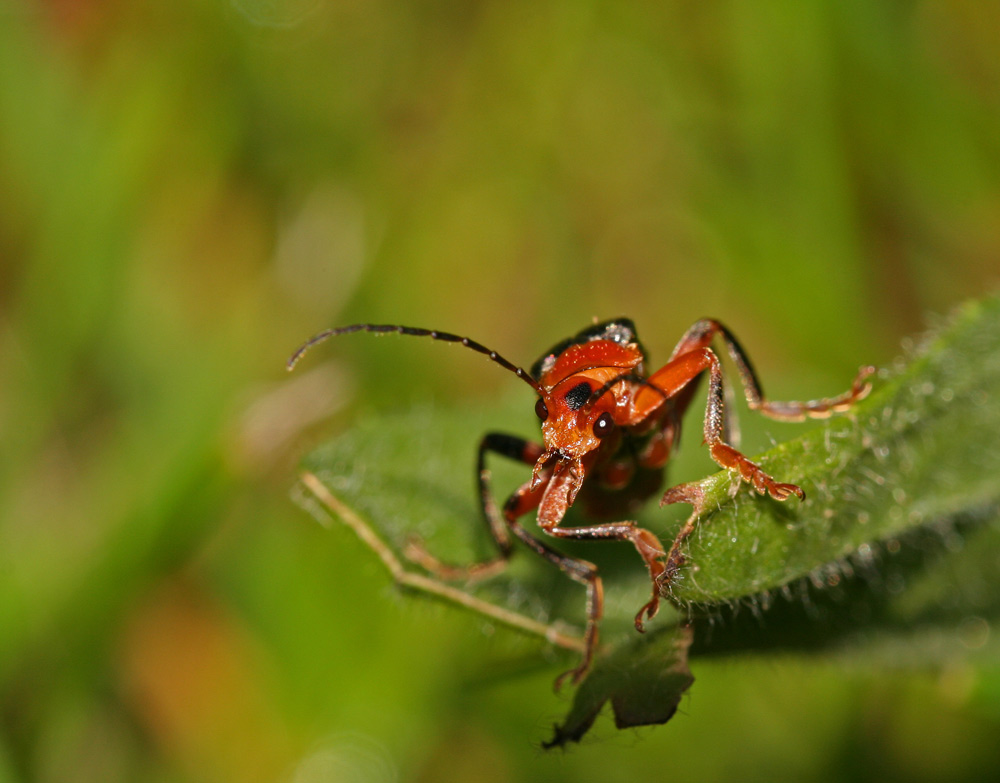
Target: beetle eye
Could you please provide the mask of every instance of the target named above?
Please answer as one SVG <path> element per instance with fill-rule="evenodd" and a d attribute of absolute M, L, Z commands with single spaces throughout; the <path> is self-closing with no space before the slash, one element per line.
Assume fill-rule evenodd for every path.
<path fill-rule="evenodd" d="M 541 421 L 545 421 L 548 416 L 548 410 L 543 398 L 539 398 L 536 403 L 535 408 L 535 412 L 537 416 Z"/>
<path fill-rule="evenodd" d="M 593 434 L 598 438 L 603 438 L 610 434 L 614 428 L 614 421 L 612 416 L 609 412 L 605 412 L 596 420 L 593 426 Z"/>

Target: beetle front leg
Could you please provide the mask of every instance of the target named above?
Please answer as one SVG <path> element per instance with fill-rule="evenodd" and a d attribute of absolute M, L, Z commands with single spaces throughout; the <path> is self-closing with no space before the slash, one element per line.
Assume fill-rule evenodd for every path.
<path fill-rule="evenodd" d="M 704 427 L 704 436 L 713 460 L 723 468 L 735 469 L 743 480 L 751 484 L 759 494 L 770 494 L 773 498 L 784 501 L 794 493 L 800 500 L 805 500 L 805 494 L 801 488 L 793 484 L 777 482 L 760 467 L 732 446 L 724 442 L 722 436 L 724 429 L 724 400 L 723 379 L 720 364 L 714 354 L 708 349 L 703 349 L 710 358 L 709 376 L 710 380 Z"/>
<path fill-rule="evenodd" d="M 660 597 L 659 587 L 664 569 L 661 559 L 666 554 L 663 545 L 654 534 L 629 521 L 609 523 L 577 528 L 563 528 L 559 526 L 582 480 L 583 468 L 579 463 L 563 462 L 557 464 L 539 505 L 538 524 L 547 534 L 560 538 L 582 540 L 630 540 L 648 567 L 653 589 L 651 598 L 638 612 L 634 620 L 637 631 L 644 632 L 644 619 L 650 619 L 657 613 Z M 602 615 L 603 605 L 600 578 L 595 567 L 588 563 L 582 563 L 593 571 L 581 571 L 577 576 L 564 566 L 571 577 L 587 582 L 592 589 L 588 601 L 588 624 L 587 628 L 588 652 L 580 667 L 565 674 L 573 676 L 574 682 L 578 682 L 589 667 L 591 656 L 597 642 L 597 624 Z"/>
<path fill-rule="evenodd" d="M 566 677 L 571 677 L 573 684 L 578 684 L 589 671 L 599 639 L 599 622 L 603 614 L 603 584 L 596 566 L 588 561 L 567 556 L 553 549 L 523 528 L 517 519 L 538 507 L 550 493 L 551 481 L 545 481 L 532 490 L 531 482 L 527 482 L 510 497 L 503 507 L 503 519 L 508 530 L 535 552 L 558 567 L 572 579 L 585 585 L 587 590 L 586 613 L 586 625 L 584 635 L 584 654 L 578 666 L 559 675 L 553 685 L 558 691 Z"/>
<path fill-rule="evenodd" d="M 709 388 L 703 429 L 705 442 L 714 461 L 721 467 L 736 471 L 742 480 L 751 484 L 759 494 L 768 494 L 778 500 L 785 500 L 794 494 L 802 501 L 805 496 L 803 490 L 795 484 L 777 482 L 760 467 L 724 440 L 724 393 L 722 372 L 718 358 L 710 348 L 702 347 L 677 357 L 649 379 L 650 384 L 668 400 L 707 369 L 709 376 Z M 684 561 L 680 550 L 683 543 L 693 530 L 702 509 L 703 491 L 697 483 L 676 485 L 664 493 L 661 504 L 686 503 L 693 505 L 693 512 L 678 533 L 665 558 L 663 568 L 657 579 L 657 587 L 660 594 L 665 594 Z M 652 390 L 642 389 L 635 399 L 640 402 L 645 398 L 651 406 L 655 401 Z"/>
<path fill-rule="evenodd" d="M 508 518 L 508 524 L 511 532 L 540 555 L 557 566 L 572 579 L 585 585 L 587 591 L 586 608 L 586 623 L 584 635 L 585 649 L 580 663 L 574 668 L 560 674 L 554 682 L 554 689 L 559 690 L 566 677 L 570 677 L 574 685 L 579 683 L 590 669 L 599 639 L 599 622 L 603 614 L 604 597 L 603 590 L 603 583 L 596 566 L 588 561 L 567 556 L 552 549 L 529 533 L 516 520 Z"/>
<path fill-rule="evenodd" d="M 704 423 L 704 439 L 712 458 L 720 467 L 734 470 L 760 494 L 768 493 L 777 500 L 785 500 L 793 494 L 804 500 L 804 492 L 796 485 L 777 482 L 760 467 L 724 440 L 724 391 L 722 370 L 718 358 L 710 348 L 703 347 L 678 356 L 649 378 L 646 385 L 636 395 L 634 402 L 635 416 L 643 419 L 651 415 L 667 401 L 686 391 L 687 387 L 707 369 L 710 381 Z"/>

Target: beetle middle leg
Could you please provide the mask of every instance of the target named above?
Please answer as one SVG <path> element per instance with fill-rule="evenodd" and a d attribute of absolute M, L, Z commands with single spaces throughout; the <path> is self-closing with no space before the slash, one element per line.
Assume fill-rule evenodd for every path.
<path fill-rule="evenodd" d="M 458 566 L 441 563 L 417 543 L 411 541 L 406 553 L 408 557 L 442 579 L 478 579 L 494 574 L 505 567 L 512 553 L 511 534 L 573 579 L 584 584 L 587 589 L 586 618 L 583 658 L 577 667 L 560 675 L 554 685 L 558 689 L 566 676 L 570 676 L 576 685 L 590 668 L 598 640 L 598 623 L 603 614 L 603 584 L 596 566 L 590 562 L 565 555 L 553 549 L 530 533 L 517 520 L 539 507 L 549 488 L 551 470 L 544 471 L 541 482 L 527 481 L 511 494 L 501 510 L 497 507 L 492 490 L 490 473 L 485 463 L 486 454 L 492 452 L 533 466 L 544 451 L 541 446 L 517 436 L 489 432 L 482 440 L 478 449 L 477 472 L 482 512 L 500 552 L 496 558 L 467 566 Z"/>
<path fill-rule="evenodd" d="M 490 472 L 486 464 L 486 453 L 493 453 L 533 466 L 544 450 L 540 445 L 517 436 L 492 431 L 483 437 L 477 450 L 477 480 L 481 511 L 499 551 L 496 557 L 480 562 L 462 566 L 444 563 L 438 560 L 426 550 L 420 542 L 414 539 L 408 543 L 405 553 L 407 558 L 444 580 L 476 580 L 486 578 L 504 570 L 511 554 L 512 548 L 509 531 L 509 523 L 497 508 L 492 489 Z"/>
<path fill-rule="evenodd" d="M 547 525 L 539 521 L 546 533 L 559 538 L 582 540 L 616 540 L 631 541 L 647 566 L 653 587 L 651 600 L 641 607 L 634 620 L 635 627 L 640 633 L 645 631 L 644 624 L 645 620 L 652 619 L 658 611 L 660 596 L 658 586 L 663 580 L 665 566 L 661 559 L 667 554 L 657 535 L 637 526 L 635 522 L 629 521 L 615 522 L 575 528 L 563 528 L 556 525 Z"/>

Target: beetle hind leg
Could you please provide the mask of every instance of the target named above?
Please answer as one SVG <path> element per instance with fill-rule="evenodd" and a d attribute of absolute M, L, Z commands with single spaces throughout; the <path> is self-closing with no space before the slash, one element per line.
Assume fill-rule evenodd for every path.
<path fill-rule="evenodd" d="M 781 421 L 800 422 L 808 418 L 822 419 L 847 410 L 856 402 L 866 397 L 872 389 L 870 379 L 877 370 L 872 366 L 861 367 L 849 390 L 836 396 L 807 401 L 773 401 L 765 398 L 757 376 L 746 352 L 734 335 L 721 323 L 713 319 L 703 319 L 692 326 L 674 349 L 671 360 L 686 353 L 709 347 L 716 336 L 720 336 L 738 371 L 749 408 L 773 419 Z"/>

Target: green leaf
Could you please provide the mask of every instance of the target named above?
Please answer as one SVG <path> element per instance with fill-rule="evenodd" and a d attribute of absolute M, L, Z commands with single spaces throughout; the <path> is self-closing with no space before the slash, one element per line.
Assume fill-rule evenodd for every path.
<path fill-rule="evenodd" d="M 947 640 L 978 650 L 981 625 L 998 616 L 1000 561 L 993 522 L 1000 499 L 1000 450 L 993 444 L 1000 427 L 1000 298 L 969 304 L 891 368 L 880 371 L 871 395 L 852 409 L 755 458 L 778 480 L 802 485 L 808 498 L 780 503 L 758 495 L 725 470 L 699 482 L 707 498 L 684 550 L 686 564 L 670 590 L 679 609 L 663 608 L 645 637 L 634 633 L 631 617 L 648 596 L 648 576 L 629 545 L 559 542 L 563 549 L 598 563 L 606 583 L 606 613 L 601 625 L 602 648 L 548 747 L 580 739 L 609 700 L 619 727 L 666 722 L 693 680 L 686 664 L 691 631 L 679 619 L 694 617 L 692 655 L 751 649 L 885 649 L 897 661 L 901 642 L 920 652 L 954 653 Z M 476 446 L 482 432 L 503 431 L 538 438 L 530 401 L 521 398 L 492 410 L 419 407 L 405 412 L 361 417 L 350 429 L 305 458 L 301 502 L 323 520 L 338 516 L 366 540 L 400 585 L 448 600 L 571 650 L 580 650 L 580 639 L 566 623 L 582 626 L 584 597 L 581 587 L 537 558 L 519 551 L 504 574 L 473 585 L 446 585 L 428 577 L 402 555 L 414 535 L 440 560 L 463 565 L 491 558 L 496 552 L 477 506 L 474 471 Z M 809 598 L 781 603 L 769 612 L 766 628 L 747 612 L 706 633 L 697 608 L 749 603 L 754 609 L 770 606 L 774 592 Z M 499 499 L 527 477 L 527 467 L 493 459 L 491 467 Z M 638 518 L 652 530 L 664 530 L 669 515 L 654 505 Z M 846 579 L 859 570 L 865 579 Z"/>
<path fill-rule="evenodd" d="M 681 625 L 662 629 L 618 643 L 603 657 L 577 689 L 570 711 L 562 724 L 555 726 L 553 738 L 542 745 L 547 748 L 560 747 L 571 741 L 578 742 L 590 728 L 605 704 L 610 701 L 616 725 L 619 729 L 665 723 L 674 715 L 684 694 L 695 680 L 688 666 L 688 650 L 693 636 L 691 626 Z"/>
<path fill-rule="evenodd" d="M 926 341 L 912 360 L 880 373 L 874 392 L 844 415 L 830 419 L 824 426 L 768 451 L 757 460 L 776 478 L 802 486 L 808 498 L 800 503 L 752 497 L 745 487 L 732 499 L 735 477 L 724 471 L 701 482 L 708 502 L 685 551 L 691 566 L 673 589 L 673 598 L 682 603 L 720 603 L 766 592 L 811 574 L 823 582 L 826 569 L 836 578 L 838 564 L 852 554 L 864 558 L 876 543 L 892 541 L 918 528 L 950 520 L 963 513 L 993 508 L 1000 500 L 1000 336 L 1000 298 L 962 307 L 948 327 Z"/>

